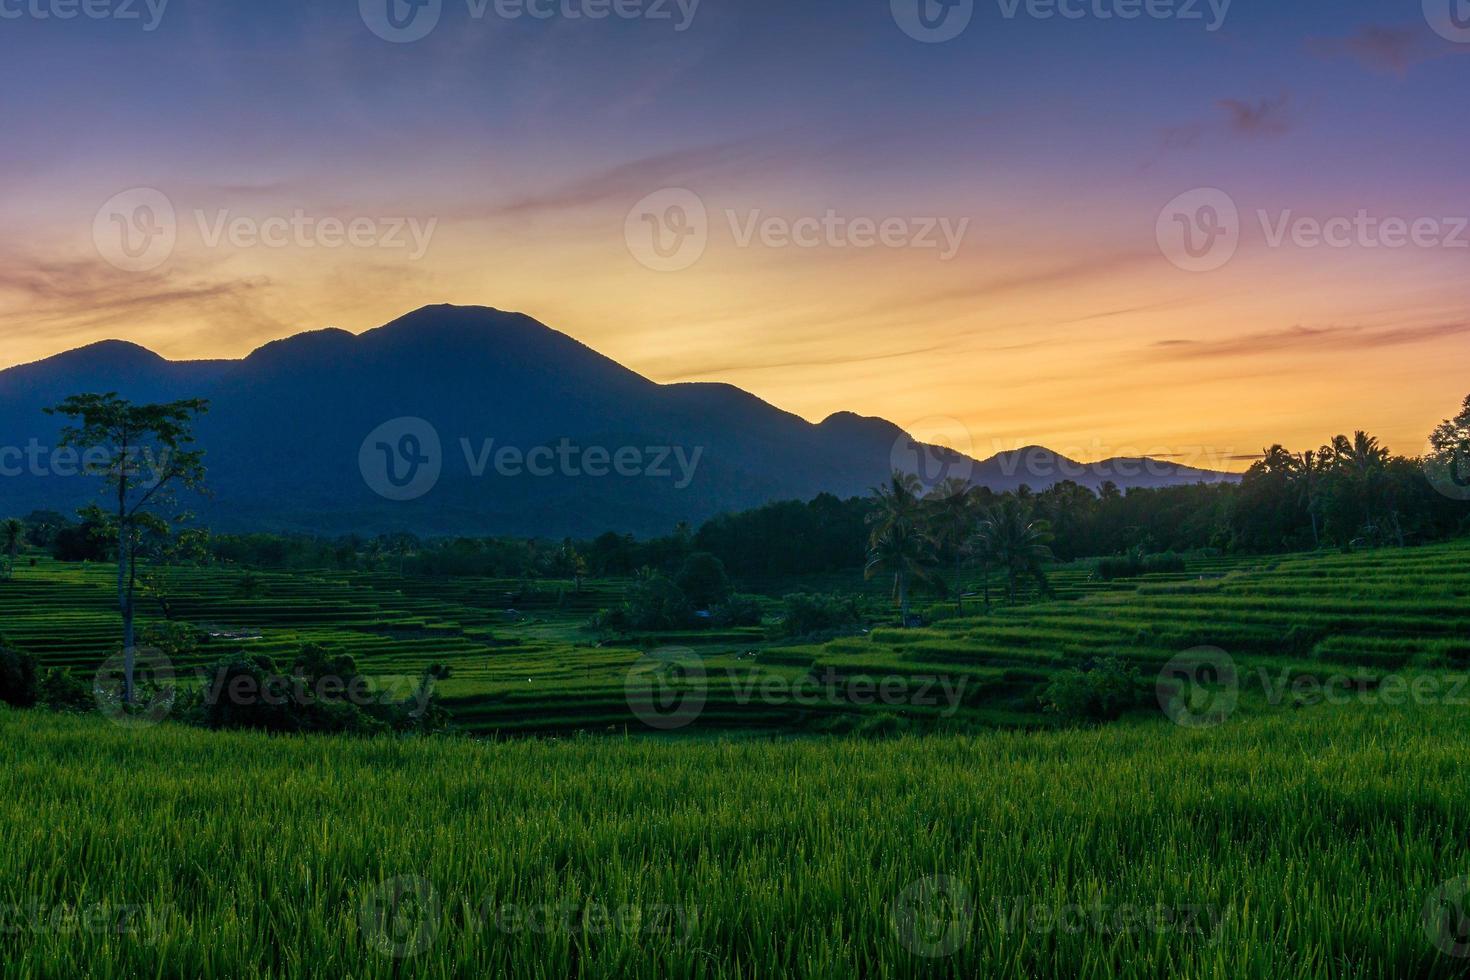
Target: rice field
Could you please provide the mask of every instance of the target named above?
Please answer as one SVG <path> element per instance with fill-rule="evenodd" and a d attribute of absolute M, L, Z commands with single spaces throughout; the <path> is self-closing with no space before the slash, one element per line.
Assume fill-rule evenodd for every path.
<path fill-rule="evenodd" d="M 102 719 L 0 711 L 0 976 L 17 977 L 514 976 L 518 977 L 999 976 L 1298 978 L 1461 976 L 1470 960 L 1460 902 L 1470 870 L 1470 735 L 1461 712 L 1445 706 L 1322 706 L 1194 731 L 1157 719 L 1091 730 L 863 739 L 772 740 L 589 738 L 479 742 L 463 739 L 372 740 L 205 732 L 174 725 L 125 730 Z"/>
<path fill-rule="evenodd" d="M 1056 569 L 1057 600 L 967 615 L 810 645 L 774 644 L 755 629 L 648 638 L 647 644 L 599 646 L 578 624 L 620 595 L 623 583 L 422 582 L 388 574 L 252 575 L 221 568 L 176 570 L 169 601 L 176 617 L 219 632 L 183 670 L 241 646 L 287 656 L 303 641 L 336 643 L 379 678 L 446 662 L 455 672 L 441 689 L 469 738 L 352 739 L 207 732 L 172 723 L 121 728 L 103 717 L 0 711 L 0 976 L 217 977 L 327 976 L 740 977 L 956 976 L 1447 977 L 1470 974 L 1470 768 L 1469 547 L 1459 543 L 1418 549 L 1260 559 L 1194 559 L 1182 573 L 1104 584 L 1084 564 Z M 50 664 L 89 670 L 115 644 L 108 569 L 36 561 L 0 587 L 0 631 Z M 1114 656 L 1148 678 L 1199 646 L 1230 658 L 1236 669 L 1102 727 L 1064 729 L 1036 700 L 1051 678 L 1091 657 Z M 954 700 L 925 703 L 916 695 L 925 679 L 949 683 Z"/>
<path fill-rule="evenodd" d="M 1281 678 L 1373 687 L 1387 678 L 1453 675 L 1470 667 L 1470 544 L 1457 542 L 1421 548 L 1273 558 L 1193 558 L 1182 572 L 1103 583 L 1084 562 L 1053 570 L 1057 599 L 985 611 L 978 598 L 967 600 L 965 614 L 916 629 L 886 627 L 820 644 L 776 643 L 758 627 L 658 635 L 605 644 L 582 626 L 594 610 L 619 602 L 627 582 L 521 582 L 483 579 L 422 580 L 386 572 L 277 574 L 213 567 L 172 570 L 168 602 L 175 618 L 223 635 L 174 666 L 184 676 L 239 648 L 289 659 L 304 642 L 327 643 L 353 655 L 365 673 L 407 685 L 430 664 L 448 665 L 453 675 L 438 688 L 460 731 L 488 736 L 689 731 L 730 734 L 937 731 L 1048 727 L 1058 720 L 1042 711 L 1040 696 L 1059 673 L 1094 658 L 1116 658 L 1149 681 L 1183 651 L 1214 647 L 1238 667 L 1242 711 L 1281 708 Z M 108 566 L 70 566 L 40 559 L 0 586 L 0 632 L 47 663 L 91 671 L 117 648 Z M 773 594 L 768 612 L 774 617 L 780 591 L 843 588 L 843 576 L 818 581 L 755 583 Z M 694 701 L 659 719 L 660 702 L 692 693 Z M 884 588 L 853 573 L 845 579 L 850 590 Z M 158 622 L 158 610 L 144 605 L 145 621 Z"/>

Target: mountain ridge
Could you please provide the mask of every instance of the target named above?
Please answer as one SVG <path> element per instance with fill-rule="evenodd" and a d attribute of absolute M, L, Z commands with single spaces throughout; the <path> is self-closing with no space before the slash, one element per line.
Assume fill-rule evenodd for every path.
<path fill-rule="evenodd" d="M 235 360 L 171 361 L 128 341 L 102 341 L 0 372 L 0 448 L 55 444 L 60 424 L 41 409 L 81 391 L 114 391 L 137 402 L 206 397 L 212 408 L 197 425 L 215 494 L 195 509 L 221 528 L 334 533 L 408 530 L 428 534 L 591 535 L 609 529 L 645 534 L 780 499 L 860 495 L 898 468 L 919 473 L 929 484 L 954 475 L 1002 492 L 1025 484 L 1038 491 L 1067 476 L 1095 490 L 1127 459 L 1080 463 L 1038 446 L 997 453 L 983 460 L 924 445 L 886 419 L 839 411 L 814 424 L 729 383 L 711 382 L 659 384 L 523 313 L 443 304 L 423 307 L 358 335 L 331 326 L 272 341 Z M 94 494 L 96 481 L 49 472 L 0 475 L 0 512 L 77 507 Z M 1233 475 L 1144 459 L 1143 473 L 1114 479 L 1121 489 L 1235 479 Z M 435 444 L 433 485 L 410 497 L 392 481 L 419 466 L 398 449 Z M 544 459 L 546 447 L 556 448 L 553 473 L 531 472 L 525 462 Z M 602 473 L 602 457 L 621 459 L 616 472 Z"/>

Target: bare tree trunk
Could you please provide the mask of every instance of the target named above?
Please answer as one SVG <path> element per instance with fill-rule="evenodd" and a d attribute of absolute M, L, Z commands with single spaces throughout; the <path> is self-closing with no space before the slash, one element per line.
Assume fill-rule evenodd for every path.
<path fill-rule="evenodd" d="M 907 629 L 909 622 L 910 606 L 907 585 L 907 577 L 902 573 L 898 573 L 898 583 L 901 618 L 901 627 Z"/>
<path fill-rule="evenodd" d="M 128 572 L 129 552 L 127 545 L 128 534 L 125 518 L 119 521 L 117 567 L 117 584 L 119 609 L 123 622 L 124 683 L 123 698 L 125 704 L 133 704 L 134 669 L 135 660 L 134 612 Z"/>

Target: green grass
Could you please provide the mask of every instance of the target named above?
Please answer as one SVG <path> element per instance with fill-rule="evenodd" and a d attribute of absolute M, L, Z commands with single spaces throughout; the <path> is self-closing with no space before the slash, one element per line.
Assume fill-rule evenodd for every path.
<path fill-rule="evenodd" d="M 362 740 L 207 733 L 174 725 L 125 730 L 100 719 L 0 711 L 0 911 L 0 976 L 214 977 L 303 976 L 729 977 L 762 976 L 1390 977 L 1462 975 L 1468 961 L 1441 954 L 1422 912 L 1442 882 L 1470 873 L 1470 737 L 1460 708 L 1372 708 L 1356 704 L 1234 719 L 1217 729 L 1189 731 L 1160 720 L 1088 731 L 861 740 L 528 740 L 490 744 L 459 740 Z M 397 933 L 378 930 L 368 901 L 402 878 L 438 905 L 403 904 Z M 126 934 L 105 927 L 130 906 L 138 909 Z"/>

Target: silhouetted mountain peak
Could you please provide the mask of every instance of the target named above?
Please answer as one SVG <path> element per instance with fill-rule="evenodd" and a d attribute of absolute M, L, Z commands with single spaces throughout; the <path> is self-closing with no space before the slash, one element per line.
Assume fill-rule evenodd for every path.
<path fill-rule="evenodd" d="M 23 366 L 24 368 L 41 367 L 68 369 L 107 367 L 125 368 L 166 363 L 164 358 L 148 349 L 132 342 L 111 339 L 96 342 Z"/>
<path fill-rule="evenodd" d="M 349 332 L 333 326 L 319 330 L 310 331 L 267 343 L 254 351 L 245 359 L 246 363 L 259 364 L 293 360 L 304 357 L 312 357 L 349 350 L 357 338 Z"/>
<path fill-rule="evenodd" d="M 850 437 L 855 436 L 872 438 L 893 439 L 903 435 L 903 429 L 886 419 L 861 415 L 850 411 L 840 411 L 830 415 L 819 423 L 819 429 L 827 433 Z"/>
<path fill-rule="evenodd" d="M 998 491 L 1026 484 L 1039 491 L 1065 478 L 1094 487 L 1113 475 L 1108 467 L 1074 465 L 1042 446 L 1024 447 L 981 462 L 918 452 L 912 437 L 890 421 L 841 411 L 814 425 L 732 385 L 713 382 L 658 385 L 572 338 L 523 314 L 485 307 L 441 304 L 420 308 L 361 335 L 329 327 L 266 344 L 241 361 L 169 362 L 134 344 L 110 340 L 0 374 L 0 446 L 54 442 L 59 422 L 41 409 L 79 391 L 115 391 L 137 402 L 206 397 L 212 406 L 197 428 L 215 495 L 197 508 L 203 518 L 225 529 L 292 529 L 314 534 L 412 529 L 427 534 L 593 536 L 607 530 L 665 534 L 679 519 L 696 523 L 716 514 L 824 492 L 859 496 L 903 464 L 940 468 Z M 404 500 L 387 491 L 364 440 L 416 419 L 433 431 L 422 443 L 438 475 L 421 495 Z M 79 506 L 91 490 L 81 482 L 36 478 L 0 481 L 0 513 Z M 1117 475 L 1121 487 L 1193 482 L 1197 475 L 1161 465 Z M 527 466 L 496 463 L 503 451 L 521 455 Z M 556 447 L 554 466 L 543 467 L 542 447 Z"/>

